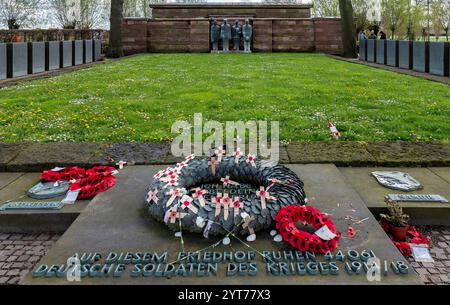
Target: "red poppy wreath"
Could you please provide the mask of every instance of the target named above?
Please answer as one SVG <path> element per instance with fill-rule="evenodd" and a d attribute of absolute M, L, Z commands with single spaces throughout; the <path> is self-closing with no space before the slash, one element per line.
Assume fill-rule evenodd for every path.
<path fill-rule="evenodd" d="M 70 185 L 69 190 L 80 190 L 79 194 L 77 198 L 80 199 L 90 198 L 101 192 L 106 190 L 115 185 L 117 179 L 112 175 L 116 168 L 108 166 L 94 166 L 93 168 L 86 170 L 82 168 L 74 166 L 75 167 L 67 167 L 59 171 L 51 170 L 44 171 L 41 176 L 41 180 L 54 182 L 59 181 L 65 181 L 74 180 L 74 182 Z"/>
<path fill-rule="evenodd" d="M 335 225 L 328 216 L 324 215 L 321 211 L 310 206 L 303 206 L 291 205 L 282 208 L 276 216 L 276 227 L 285 241 L 295 248 L 299 249 L 301 251 L 309 251 L 315 253 L 322 253 L 324 254 L 329 251 L 334 251 L 337 247 L 341 233 L 335 230 Z M 308 233 L 297 228 L 296 224 L 298 221 L 310 224 L 317 230 L 326 225 L 330 231 L 337 236 L 330 240 L 324 240 L 314 233 Z"/>

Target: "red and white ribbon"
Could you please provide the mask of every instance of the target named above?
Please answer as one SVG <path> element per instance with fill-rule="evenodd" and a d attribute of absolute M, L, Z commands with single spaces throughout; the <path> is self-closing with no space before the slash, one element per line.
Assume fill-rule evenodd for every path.
<path fill-rule="evenodd" d="M 219 148 L 215 150 L 215 154 L 217 155 L 217 161 L 220 163 L 222 160 L 223 155 L 226 153 L 224 149 L 222 148 L 224 147 L 219 147 Z"/>
<path fill-rule="evenodd" d="M 119 169 L 123 169 L 123 166 L 127 164 L 127 162 L 125 161 L 120 160 L 122 161 L 120 161 L 115 164 L 119 166 Z"/>
<path fill-rule="evenodd" d="M 232 204 L 232 205 L 234 209 L 234 217 L 237 217 L 239 214 L 240 209 L 243 207 L 243 203 L 239 201 L 239 197 L 234 197 Z"/>
<path fill-rule="evenodd" d="M 177 197 L 181 197 L 184 193 L 185 195 L 185 189 L 179 188 L 175 188 L 177 189 L 172 189 L 167 193 L 166 194 L 171 196 L 167 202 L 166 205 L 166 207 L 170 206 Z"/>
<path fill-rule="evenodd" d="M 234 153 L 235 161 L 236 164 L 238 164 L 241 156 L 243 155 L 239 147 L 238 147 Z"/>
<path fill-rule="evenodd" d="M 186 162 L 193 160 L 195 157 L 195 155 L 194 154 L 192 154 L 188 155 L 185 159 L 185 163 Z"/>
<path fill-rule="evenodd" d="M 224 211 L 224 220 L 226 221 L 228 219 L 229 213 L 229 208 L 231 203 L 231 199 L 227 193 L 225 193 L 222 199 L 222 203 Z"/>
<path fill-rule="evenodd" d="M 216 218 L 219 214 L 220 216 L 222 201 L 222 195 L 221 193 L 217 193 L 217 194 L 212 200 L 215 205 L 215 216 Z"/>
<path fill-rule="evenodd" d="M 152 201 L 156 203 L 157 205 L 159 198 L 157 196 L 158 192 L 158 189 L 154 189 L 156 190 L 150 191 L 147 193 L 147 199 L 146 199 L 149 204 Z"/>
<path fill-rule="evenodd" d="M 181 172 L 180 168 L 174 167 L 176 168 L 169 168 L 168 167 L 167 172 L 166 174 L 170 176 L 171 175 L 179 175 Z"/>
<path fill-rule="evenodd" d="M 196 188 L 192 190 L 194 190 L 193 197 L 199 201 L 201 207 L 204 207 L 205 205 L 206 204 L 203 196 L 209 192 L 207 190 L 203 190 L 200 188 Z"/>
<path fill-rule="evenodd" d="M 256 167 L 255 160 L 254 162 L 255 159 L 253 155 L 249 154 L 250 155 L 247 155 L 246 163 L 250 163 L 253 167 Z"/>
<path fill-rule="evenodd" d="M 338 131 L 336 127 L 332 122 L 330 118 L 328 121 L 328 127 L 330 130 L 330 134 L 337 140 L 339 139 L 341 135 L 339 131 Z"/>
<path fill-rule="evenodd" d="M 162 188 L 166 188 L 170 186 L 178 186 L 178 177 L 173 177 L 175 178 L 172 178 L 165 182 L 167 182 L 167 184 Z"/>
<path fill-rule="evenodd" d="M 182 161 L 182 162 L 177 163 L 176 165 L 177 169 L 181 169 L 187 166 L 188 166 L 187 162 Z"/>
<path fill-rule="evenodd" d="M 153 176 L 154 179 L 158 179 L 161 178 L 165 173 L 166 175 L 167 169 L 163 169 L 165 170 L 161 170 L 159 171 L 154 175 Z"/>
<path fill-rule="evenodd" d="M 180 219 L 184 218 L 187 214 L 188 213 L 177 212 L 177 208 L 175 207 L 173 207 L 166 212 L 165 217 L 165 222 L 169 221 L 170 218 L 170 223 L 175 223 L 175 222 L 177 218 Z"/>
<path fill-rule="evenodd" d="M 261 205 L 262 209 L 266 209 L 267 208 L 266 199 L 271 200 L 276 200 L 276 198 L 270 195 L 270 193 L 266 190 L 265 190 L 264 186 L 260 186 L 260 191 L 257 191 L 256 194 L 258 196 L 261 198 Z"/>
<path fill-rule="evenodd" d="M 198 209 L 192 204 L 193 198 L 187 195 L 184 195 L 181 199 L 181 207 L 184 209 L 188 208 L 190 210 L 195 214 L 199 213 L 198 212 Z"/>
<path fill-rule="evenodd" d="M 221 180 L 223 184 L 223 186 L 227 186 L 228 184 L 237 186 L 240 184 L 237 182 L 233 181 L 228 177 L 230 176 L 225 176 L 227 177 L 221 178 Z"/>
<path fill-rule="evenodd" d="M 159 180 L 165 182 L 169 182 L 171 180 L 178 180 L 178 175 L 176 174 L 171 174 L 169 175 L 164 176 L 160 178 L 159 179 Z"/>
<path fill-rule="evenodd" d="M 208 160 L 208 164 L 211 168 L 212 174 L 215 175 L 216 167 L 217 166 L 219 162 L 213 157 L 212 156 L 209 162 Z"/>

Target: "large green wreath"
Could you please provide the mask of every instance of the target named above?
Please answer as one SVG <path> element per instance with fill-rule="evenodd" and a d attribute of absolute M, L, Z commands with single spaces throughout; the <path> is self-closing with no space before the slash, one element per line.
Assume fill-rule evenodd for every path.
<path fill-rule="evenodd" d="M 249 227 L 256 231 L 270 228 L 274 226 L 274 220 L 277 213 L 282 207 L 290 205 L 305 205 L 305 194 L 303 188 L 304 184 L 294 172 L 284 166 L 270 161 L 255 159 L 254 163 L 247 162 L 245 157 L 241 157 L 237 164 L 234 157 L 224 157 L 216 167 L 214 175 L 211 167 L 208 163 L 209 159 L 195 159 L 180 163 L 175 167 L 167 169 L 165 174 L 161 171 L 155 175 L 153 182 L 148 186 L 145 198 L 145 204 L 148 215 L 156 220 L 165 222 L 171 230 L 177 231 L 181 229 L 199 233 L 203 232 L 209 220 L 212 221 L 207 231 L 212 235 L 224 235 L 230 231 L 241 234 L 249 234 Z M 191 196 L 194 188 L 206 183 L 220 183 L 220 179 L 227 176 L 235 182 L 250 184 L 257 190 L 262 186 L 267 189 L 270 185 L 270 195 L 277 199 L 267 199 L 265 210 L 261 204 L 261 198 L 257 196 L 241 198 L 242 206 L 240 211 L 248 214 L 252 220 L 249 226 L 242 226 L 243 222 L 241 212 L 235 217 L 232 207 L 229 212 L 230 216 L 225 221 L 223 208 L 219 215 L 215 217 L 215 203 L 210 199 L 205 201 L 205 206 L 201 206 L 199 200 L 195 199 L 191 202 L 196 213 L 189 209 L 182 209 L 181 196 L 175 198 L 169 206 L 165 206 L 171 197 L 170 193 L 175 190 L 185 189 L 187 195 Z M 178 172 L 176 185 L 170 185 L 167 180 L 167 173 L 174 169 Z M 183 217 L 178 217 L 175 222 L 169 221 L 167 216 L 170 211 L 174 213 L 182 213 Z"/>

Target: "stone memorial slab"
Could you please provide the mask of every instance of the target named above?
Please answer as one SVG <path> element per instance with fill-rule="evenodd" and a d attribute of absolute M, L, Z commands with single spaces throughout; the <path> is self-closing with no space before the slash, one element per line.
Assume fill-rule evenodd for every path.
<path fill-rule="evenodd" d="M 43 209 L 48 210 L 46 209 L 53 210 L 57 210 L 61 209 L 64 205 L 65 204 L 60 201 L 54 202 L 42 202 L 38 201 L 36 202 L 23 201 L 19 202 L 10 202 L 0 206 L 0 211 L 3 210 L 37 210 L 35 209 L 41 210 Z"/>
<path fill-rule="evenodd" d="M 28 47 L 27 43 L 9 43 L 7 46 L 7 76 L 11 78 L 28 75 Z"/>
<path fill-rule="evenodd" d="M 413 44 L 413 70 L 419 72 L 428 73 L 429 71 L 429 44 L 428 42 L 418 41 L 414 41 Z"/>
<path fill-rule="evenodd" d="M 5 43 L 0 43 L 0 80 L 5 79 L 6 79 L 7 75 L 7 48 Z"/>
<path fill-rule="evenodd" d="M 400 202 L 437 202 L 448 203 L 448 199 L 440 195 L 434 194 L 389 194 L 385 197 L 390 200 Z"/>
<path fill-rule="evenodd" d="M 27 195 L 32 198 L 39 199 L 45 199 L 57 197 L 62 196 L 66 194 L 70 185 L 70 181 L 61 181 L 56 184 L 53 182 L 44 182 L 40 181 L 35 185 L 27 191 Z"/>
<path fill-rule="evenodd" d="M 73 44 L 73 60 L 72 65 L 78 65 L 83 64 L 83 40 L 76 40 L 72 42 Z"/>
<path fill-rule="evenodd" d="M 46 71 L 45 70 L 45 61 L 46 51 L 45 42 L 32 42 L 28 43 L 28 73 L 31 74 L 37 73 Z"/>
<path fill-rule="evenodd" d="M 73 45 L 72 41 L 61 41 L 60 46 L 60 68 L 63 68 L 68 67 L 73 65 Z"/>
<path fill-rule="evenodd" d="M 405 69 L 412 69 L 413 67 L 413 60 L 412 56 L 413 52 L 413 42 L 411 41 L 399 41 L 398 43 L 399 63 L 399 67 Z"/>
<path fill-rule="evenodd" d="M 255 241 L 244 245 L 231 235 L 230 242 L 222 242 L 223 238 L 211 236 L 208 240 L 198 234 L 185 232 L 176 236 L 163 224 L 151 219 L 145 219 L 142 207 L 142 195 L 151 177 L 165 166 L 132 166 L 124 168 L 119 174 L 117 186 L 98 195 L 26 278 L 24 284 L 240 284 L 420 284 L 417 275 L 412 271 L 401 273 L 399 269 L 406 270 L 408 264 L 378 224 L 355 191 L 347 186 L 343 177 L 334 165 L 316 165 L 293 165 L 288 167 L 304 180 L 306 193 L 310 196 L 310 204 L 330 214 L 339 231 L 346 232 L 348 224 L 347 217 L 349 207 L 338 208 L 339 204 L 351 203 L 354 210 L 353 218 L 366 219 L 358 225 L 358 234 L 353 238 L 341 238 L 338 249 L 344 253 L 343 262 L 333 252 L 332 259 L 339 270 L 328 268 L 330 262 L 322 255 L 312 255 L 300 252 L 293 256 L 295 250 L 284 243 L 274 242 L 268 231 L 257 232 Z M 82 265 L 91 264 L 78 281 L 69 282 L 60 266 L 64 263 L 77 252 Z M 368 278 L 363 270 L 363 262 L 351 262 L 359 256 L 367 258 L 372 252 L 379 259 L 382 270 L 379 281 Z M 110 274 L 100 276 L 98 269 L 107 262 L 113 264 Z M 201 251 L 199 257 L 190 256 L 186 258 L 186 251 L 194 252 L 212 246 L 216 247 Z M 119 262 L 125 262 L 124 269 L 114 274 Z M 174 265 L 178 267 L 177 274 L 168 272 Z M 266 261 L 259 254 L 264 252 L 271 261 Z M 181 266 L 188 268 L 194 268 L 192 272 L 182 271 Z M 184 253 L 179 239 L 183 237 Z M 294 262 L 293 269 L 289 262 Z M 54 266 L 53 272 L 48 270 Z M 191 264 L 199 260 L 198 264 Z"/>
<path fill-rule="evenodd" d="M 93 60 L 93 55 L 94 51 L 93 46 L 93 40 L 84 40 L 83 43 L 84 46 L 83 51 L 83 62 L 86 63 L 91 63 Z"/>
<path fill-rule="evenodd" d="M 59 69 L 60 67 L 60 41 L 51 41 L 45 43 L 45 70 L 49 71 Z"/>
<path fill-rule="evenodd" d="M 449 76 L 449 44 L 444 42 L 430 42 L 429 57 L 429 72 L 432 74 L 442 76 Z"/>
<path fill-rule="evenodd" d="M 367 39 L 361 39 L 359 43 L 359 56 L 360 60 L 365 61 L 367 61 Z"/>
<path fill-rule="evenodd" d="M 60 209 L 17 209 L 0 211 L 0 228 L 6 232 L 28 233 L 45 232 L 64 232 L 73 222 L 87 206 L 89 200 L 81 200 L 71 205 L 65 205 Z M 0 205 L 8 201 L 21 201 L 32 202 L 36 200 L 24 196 L 27 190 L 38 182 L 40 178 L 40 172 L 34 173 L 0 173 Z M 60 202 L 65 197 L 62 196 L 48 200 L 39 200 L 39 202 L 54 201 Z"/>
<path fill-rule="evenodd" d="M 6 43 L 0 43 L 0 79 L 5 79 L 6 77 Z"/>
<path fill-rule="evenodd" d="M 381 185 L 373 178 L 371 173 L 381 169 L 375 167 L 364 168 L 340 168 L 341 172 L 349 183 L 360 195 L 369 209 L 376 215 L 387 212 L 385 200 L 386 196 L 393 193 L 392 189 L 387 188 Z M 401 202 L 400 205 L 403 209 L 403 211 L 411 216 L 411 224 L 416 225 L 450 225 L 450 204 L 441 202 Z M 450 198 L 450 181 L 445 180 L 445 176 L 435 173 L 433 168 L 400 168 L 391 167 L 387 168 L 383 168 L 383 171 L 399 171 L 406 172 L 420 182 L 423 188 L 412 192 L 406 192 L 403 194 L 420 194 L 424 195 L 431 194 L 438 194 L 446 198 Z"/>
<path fill-rule="evenodd" d="M 378 42 L 374 39 L 367 39 L 367 61 L 372 62 L 376 62 L 376 57 L 377 59 L 376 53 L 377 49 L 376 48 L 376 42 Z"/>
<path fill-rule="evenodd" d="M 376 43 L 376 63 L 385 65 L 387 56 L 386 40 L 377 40 Z"/>
<path fill-rule="evenodd" d="M 93 59 L 94 61 L 98 61 L 101 60 L 102 48 L 102 41 L 98 39 L 93 41 Z"/>
<path fill-rule="evenodd" d="M 399 66 L 399 47 L 398 49 L 399 42 L 395 40 L 387 40 L 386 45 L 386 64 L 390 66 L 397 67 Z"/>
<path fill-rule="evenodd" d="M 408 173 L 396 171 L 375 171 L 371 173 L 377 180 L 380 184 L 388 188 L 404 191 L 413 191 L 422 188 L 422 186 L 419 181 L 418 181 L 408 174 Z"/>

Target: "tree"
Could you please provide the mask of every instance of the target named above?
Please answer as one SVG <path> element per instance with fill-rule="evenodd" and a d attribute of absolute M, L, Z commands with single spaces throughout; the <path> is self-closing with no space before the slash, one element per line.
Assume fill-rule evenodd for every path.
<path fill-rule="evenodd" d="M 338 17 L 340 13 L 339 8 L 339 1 L 337 0 L 314 0 L 313 5 L 314 3 L 313 9 L 314 15 L 317 17 Z"/>
<path fill-rule="evenodd" d="M 343 56 L 346 57 L 353 58 L 357 57 L 356 49 L 355 28 L 352 3 L 351 0 L 339 0 L 339 7 L 341 18 L 342 30 L 343 52 Z"/>
<path fill-rule="evenodd" d="M 30 27 L 34 26 L 37 22 L 39 18 L 39 11 L 42 7 L 42 0 L 0 0 L 0 23 L 1 23 L 8 27 L 8 29 L 17 29 L 26 27 Z"/>
<path fill-rule="evenodd" d="M 445 33 L 446 39 L 448 42 L 448 35 L 450 23 L 450 0 L 432 0 L 431 4 L 432 16 L 433 16 L 432 20 L 434 32 L 437 40 L 438 40 L 443 29 Z"/>
<path fill-rule="evenodd" d="M 126 17 L 140 17 L 149 18 L 151 17 L 151 13 L 150 4 L 160 4 L 167 3 L 167 0 L 124 0 L 124 7 L 123 16 Z M 205 0 L 193 0 L 193 2 L 198 3 L 204 3 L 207 1 Z M 191 2 L 187 1 L 186 3 L 191 3 L 192 1 Z"/>
<path fill-rule="evenodd" d="M 421 35 L 423 24 L 425 17 L 424 7 L 423 0 L 417 0 L 413 1 L 409 1 L 407 5 L 407 12 L 406 37 L 410 40 L 414 40 Z"/>
<path fill-rule="evenodd" d="M 357 33 L 361 30 L 367 29 L 369 27 L 370 23 L 368 19 L 368 13 L 370 10 L 371 6 L 371 2 L 366 0 L 352 0 L 352 3 L 354 12 L 354 16 L 356 20 L 356 33 Z"/>
<path fill-rule="evenodd" d="M 113 58 L 118 58 L 123 56 L 122 33 L 123 9 L 124 4 L 124 0 L 111 0 L 110 23 L 110 33 L 109 42 L 108 57 Z"/>
<path fill-rule="evenodd" d="M 56 21 L 62 28 L 69 29 L 91 29 L 102 24 L 106 18 L 106 6 L 108 5 L 108 1 L 104 0 L 49 0 L 51 9 Z"/>
<path fill-rule="evenodd" d="M 408 8 L 408 4 L 411 0 L 382 0 L 381 5 L 381 14 L 382 24 L 384 28 L 389 30 L 391 34 L 391 38 L 394 39 L 396 32 L 399 28 L 405 24 L 406 17 Z"/>

